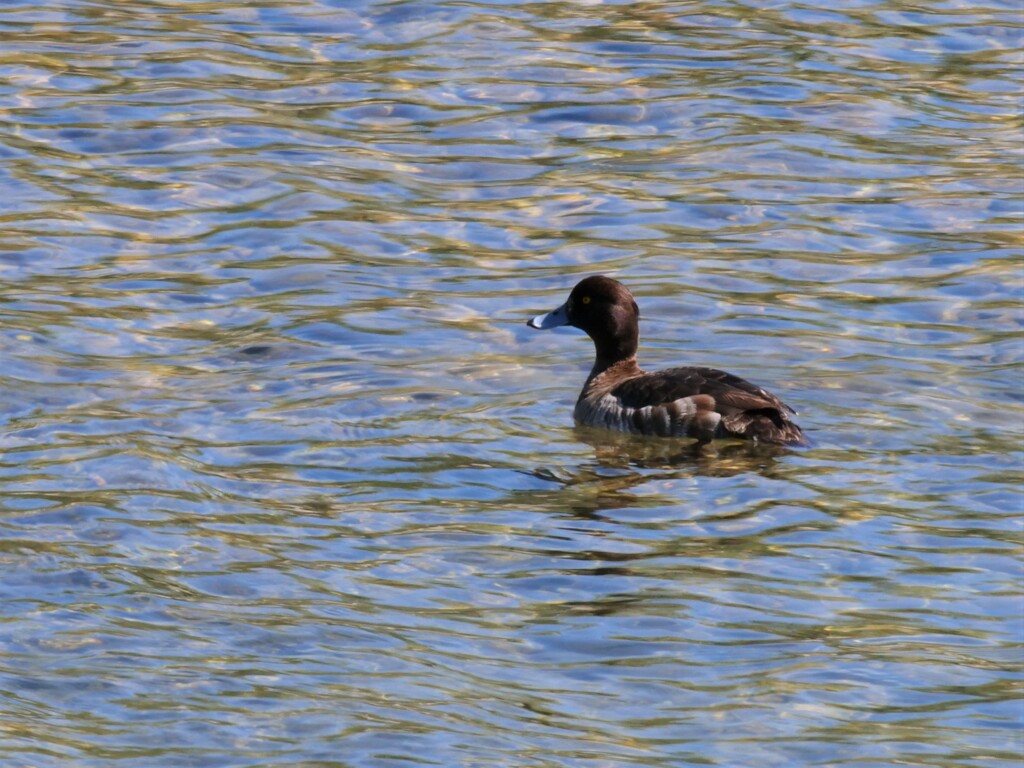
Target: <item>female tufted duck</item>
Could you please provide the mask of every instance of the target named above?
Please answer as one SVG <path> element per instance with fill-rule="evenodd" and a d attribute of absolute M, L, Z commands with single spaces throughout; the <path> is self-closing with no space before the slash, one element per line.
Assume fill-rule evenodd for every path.
<path fill-rule="evenodd" d="M 577 284 L 565 303 L 551 312 L 528 320 L 528 326 L 542 330 L 569 324 L 586 332 L 594 342 L 597 358 L 577 401 L 573 415 L 578 423 L 645 435 L 697 438 L 699 447 L 718 437 L 736 437 L 780 445 L 807 445 L 806 437 L 790 417 L 795 411 L 768 392 L 733 374 L 706 367 L 679 367 L 646 374 L 636 362 L 639 333 L 639 311 L 631 292 L 618 281 L 604 276 L 590 276 Z"/>

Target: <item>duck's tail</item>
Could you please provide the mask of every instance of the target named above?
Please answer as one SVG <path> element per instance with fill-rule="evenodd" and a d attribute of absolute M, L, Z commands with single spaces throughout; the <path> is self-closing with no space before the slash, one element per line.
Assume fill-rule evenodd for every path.
<path fill-rule="evenodd" d="M 797 446 L 808 446 L 809 442 L 798 425 L 789 419 L 788 414 L 780 409 L 766 408 L 762 409 L 741 411 L 724 417 L 721 423 L 727 432 L 743 438 L 771 444 Z"/>

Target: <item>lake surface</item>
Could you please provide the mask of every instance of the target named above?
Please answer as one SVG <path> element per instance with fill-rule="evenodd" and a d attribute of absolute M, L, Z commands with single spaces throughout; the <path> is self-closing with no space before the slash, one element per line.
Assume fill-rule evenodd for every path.
<path fill-rule="evenodd" d="M 1022 737 L 1021 481 L 1023 477 L 1021 15 L 1016 2 L 851 1 L 826 7 L 789 2 L 367 1 L 11 0 L 0 5 L 0 643 L 0 766 L 597 768 L 701 766 L 983 767 L 1020 765 Z M 812 448 L 776 451 L 728 443 L 697 459 L 675 445 L 573 428 L 571 410 L 592 358 L 591 342 L 572 329 L 535 333 L 524 320 L 559 304 L 582 275 L 613 274 L 634 290 L 642 310 L 641 363 L 714 365 L 754 380 L 796 407 Z"/>

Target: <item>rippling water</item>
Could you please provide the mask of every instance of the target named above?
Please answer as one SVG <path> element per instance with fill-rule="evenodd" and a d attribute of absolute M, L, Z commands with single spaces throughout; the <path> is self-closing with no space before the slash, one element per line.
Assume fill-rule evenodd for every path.
<path fill-rule="evenodd" d="M 1021 18 L 1014 2 L 848 2 L 829 9 L 789 2 L 265 0 L 261 2 L 13 0 L 0 6 L 0 511 L 0 692 L 0 762 L 6 766 L 474 766 L 606 768 L 625 766 L 989 766 L 1017 764 L 1021 754 L 1021 368 Z M 697 461 L 673 454 L 674 446 L 572 428 L 570 411 L 593 352 L 580 333 L 532 333 L 524 319 L 559 303 L 580 275 L 611 273 L 635 290 L 643 312 L 642 361 L 650 367 L 689 363 L 724 367 L 770 388 L 796 407 L 814 448 L 773 453 L 730 444 Z"/>

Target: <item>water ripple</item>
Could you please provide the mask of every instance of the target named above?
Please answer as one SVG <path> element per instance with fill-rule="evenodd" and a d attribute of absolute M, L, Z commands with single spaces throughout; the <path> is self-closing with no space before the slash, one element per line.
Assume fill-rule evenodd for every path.
<path fill-rule="evenodd" d="M 17 0 L 0 7 L 0 183 L 7 192 L 0 210 L 0 563 L 5 629 L 0 635 L 0 686 L 6 697 L 0 761 L 36 766 L 176 765 L 515 766 L 815 765 L 977 767 L 1015 764 L 1020 757 L 1021 511 L 1019 12 L 1007 2 L 912 5 L 896 0 L 822 8 L 794 4 L 558 2 L 146 2 Z M 651 368 L 692 362 L 727 368 L 769 387 L 797 407 L 815 447 L 798 453 L 724 443 L 716 456 L 570 426 L 572 403 L 590 362 L 590 342 L 572 333 L 533 334 L 522 321 L 557 304 L 581 274 L 612 272 L 634 289 L 643 310 L 642 360 Z"/>

